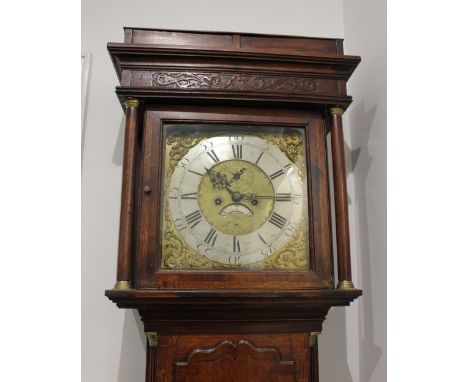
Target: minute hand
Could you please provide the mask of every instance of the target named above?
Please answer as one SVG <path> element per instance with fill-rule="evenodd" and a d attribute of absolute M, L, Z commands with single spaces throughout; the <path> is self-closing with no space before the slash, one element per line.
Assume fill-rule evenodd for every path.
<path fill-rule="evenodd" d="M 274 199 L 274 196 L 268 195 L 259 195 L 251 194 L 247 194 L 245 195 L 248 200 L 257 199 Z"/>

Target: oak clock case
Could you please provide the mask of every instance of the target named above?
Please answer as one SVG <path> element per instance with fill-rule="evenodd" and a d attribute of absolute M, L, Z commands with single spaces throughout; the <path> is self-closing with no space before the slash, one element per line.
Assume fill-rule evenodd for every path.
<path fill-rule="evenodd" d="M 363 293 L 352 282 L 342 116 L 352 100 L 345 85 L 360 61 L 360 57 L 344 55 L 342 39 L 315 38 L 212 32 L 200 32 L 134 28 L 124 28 L 125 43 L 109 43 L 108 47 L 119 81 L 116 92 L 125 114 L 125 135 L 116 284 L 104 294 L 120 308 L 138 309 L 147 339 L 146 382 L 319 382 L 318 359 L 318 337 L 329 308 L 348 305 Z M 337 234 L 332 237 L 332 223 Z"/>

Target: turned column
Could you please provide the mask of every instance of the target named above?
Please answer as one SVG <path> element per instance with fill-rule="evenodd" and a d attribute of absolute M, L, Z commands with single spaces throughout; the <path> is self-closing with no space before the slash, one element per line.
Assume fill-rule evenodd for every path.
<path fill-rule="evenodd" d="M 347 195 L 346 176 L 342 119 L 343 109 L 338 106 L 330 108 L 331 122 L 331 136 L 332 154 L 333 172 L 334 190 L 335 212 L 336 237 L 337 247 L 338 277 L 339 281 L 338 286 L 339 289 L 354 289 L 351 273 L 350 242 Z"/>
<path fill-rule="evenodd" d="M 138 108 L 140 103 L 137 99 L 129 98 L 124 103 L 126 110 L 125 139 L 124 146 L 121 204 L 118 253 L 117 274 L 117 280 L 114 289 L 131 289 L 133 235 L 134 205 L 134 199 L 137 145 L 139 120 L 139 112 Z"/>

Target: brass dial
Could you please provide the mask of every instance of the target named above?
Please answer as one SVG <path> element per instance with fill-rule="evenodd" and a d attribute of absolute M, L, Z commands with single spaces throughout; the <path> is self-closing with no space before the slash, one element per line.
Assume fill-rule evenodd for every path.
<path fill-rule="evenodd" d="M 255 231 L 267 221 L 271 214 L 274 206 L 275 192 L 272 183 L 267 175 L 257 166 L 247 161 L 239 160 L 228 160 L 213 166 L 203 177 L 198 188 L 198 200 L 202 214 L 215 230 L 230 235 L 244 235 Z"/>
<path fill-rule="evenodd" d="M 240 135 L 215 134 L 202 139 L 190 147 L 184 154 L 179 156 L 168 181 L 166 200 L 169 209 L 171 224 L 175 228 L 174 236 L 164 235 L 164 248 L 171 248 L 171 256 L 176 256 L 179 262 L 193 250 L 199 257 L 197 262 L 202 263 L 209 260 L 227 266 L 252 267 L 265 261 L 275 255 L 281 257 L 282 263 L 294 261 L 287 259 L 306 259 L 307 244 L 301 239 L 304 235 L 304 222 L 307 215 L 306 190 L 299 166 L 283 151 L 275 143 L 279 141 L 291 145 L 298 143 L 290 138 L 279 140 L 277 136 L 269 140 L 253 135 Z M 294 253 L 287 252 L 286 246 L 289 242 Z M 186 143 L 184 136 L 179 143 Z M 304 260 L 297 262 L 304 265 Z M 187 248 L 186 252 L 179 248 Z"/>

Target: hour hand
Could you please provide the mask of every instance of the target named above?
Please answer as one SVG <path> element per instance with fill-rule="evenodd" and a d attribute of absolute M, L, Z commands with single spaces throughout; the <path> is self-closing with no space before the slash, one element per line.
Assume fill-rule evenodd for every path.
<path fill-rule="evenodd" d="M 233 174 L 233 177 L 229 183 L 229 185 L 233 183 L 235 181 L 239 180 L 241 176 L 246 170 L 247 169 L 243 168 L 241 169 L 237 172 L 238 173 Z"/>

